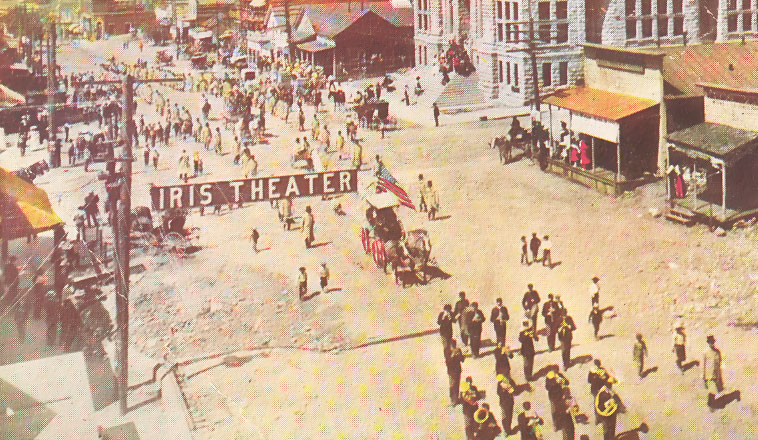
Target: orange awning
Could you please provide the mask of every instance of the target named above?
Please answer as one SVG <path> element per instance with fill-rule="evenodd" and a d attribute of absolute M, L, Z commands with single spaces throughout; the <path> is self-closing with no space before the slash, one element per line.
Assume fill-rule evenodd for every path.
<path fill-rule="evenodd" d="M 573 87 L 558 91 L 542 99 L 544 103 L 566 109 L 592 117 L 616 122 L 624 118 L 657 105 L 657 101 L 585 87 Z"/>
<path fill-rule="evenodd" d="M 63 223 L 61 219 L 53 210 L 47 194 L 44 190 L 20 178 L 10 171 L 0 168 L 0 230 L 5 238 L 12 239 L 22 237 L 52 229 Z"/>

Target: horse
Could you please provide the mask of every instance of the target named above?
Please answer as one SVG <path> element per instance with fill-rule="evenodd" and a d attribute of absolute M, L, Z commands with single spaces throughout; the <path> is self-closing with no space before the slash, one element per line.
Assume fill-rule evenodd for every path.
<path fill-rule="evenodd" d="M 340 108 L 344 108 L 346 97 L 345 92 L 341 90 L 329 91 L 328 98 L 333 100 L 334 106 L 335 111 L 339 105 Z"/>
<path fill-rule="evenodd" d="M 507 135 L 494 137 L 490 143 L 490 148 L 497 148 L 499 151 L 499 159 L 502 164 L 506 164 L 511 161 L 512 157 L 512 149 L 513 145 L 510 139 Z"/>
<path fill-rule="evenodd" d="M 402 277 L 402 286 L 406 288 L 406 278 L 399 275 L 402 269 L 416 277 L 419 270 L 422 275 L 421 282 L 425 285 L 428 281 L 427 266 L 431 252 L 431 244 L 427 230 L 417 229 L 406 232 L 404 239 L 388 241 L 385 246 L 384 271 L 387 273 L 387 266 L 391 267 L 395 276 L 395 282 L 399 284 Z"/>

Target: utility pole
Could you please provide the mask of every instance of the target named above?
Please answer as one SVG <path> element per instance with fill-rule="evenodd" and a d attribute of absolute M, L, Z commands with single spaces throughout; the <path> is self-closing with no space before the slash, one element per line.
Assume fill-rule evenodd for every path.
<path fill-rule="evenodd" d="M 115 274 L 116 287 L 117 355 L 116 363 L 117 385 L 121 413 L 126 414 L 128 407 L 128 369 L 129 329 L 129 293 L 130 257 L 131 201 L 132 165 L 133 157 L 132 153 L 133 125 L 133 88 L 134 80 L 131 75 L 126 75 L 122 82 L 122 124 L 121 135 L 123 143 L 122 155 L 119 161 L 121 162 L 120 183 L 120 205 L 114 213 L 113 229 L 116 254 Z M 116 204 L 117 197 L 112 197 L 112 208 Z"/>
<path fill-rule="evenodd" d="M 290 18 L 290 9 L 289 0 L 284 0 L 285 25 L 285 31 L 287 35 L 288 56 L 291 62 L 294 58 L 294 51 L 292 39 L 292 28 Z"/>
<path fill-rule="evenodd" d="M 56 25 L 54 20 L 50 25 L 48 42 L 47 61 L 48 73 L 47 84 L 48 124 L 49 132 L 48 149 L 51 166 L 56 167 L 60 165 L 55 157 L 56 127 L 54 115 L 55 103 L 55 98 L 57 90 L 56 71 Z"/>
<path fill-rule="evenodd" d="M 528 1 L 529 15 L 529 38 L 527 52 L 530 56 L 531 60 L 532 70 L 533 90 L 534 94 L 533 98 L 535 109 L 538 113 L 540 110 L 540 97 L 538 76 L 536 54 L 536 47 L 534 31 L 534 21 L 531 0 Z"/>

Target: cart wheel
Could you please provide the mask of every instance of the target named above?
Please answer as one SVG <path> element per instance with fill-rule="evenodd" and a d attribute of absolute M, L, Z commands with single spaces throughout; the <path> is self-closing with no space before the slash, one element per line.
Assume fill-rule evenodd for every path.
<path fill-rule="evenodd" d="M 139 246 L 142 250 L 146 252 L 152 249 L 157 248 L 158 244 L 158 239 L 153 233 L 149 232 L 143 232 L 137 242 L 137 246 Z"/>
<path fill-rule="evenodd" d="M 185 256 L 188 247 L 188 243 L 185 237 L 180 234 L 176 232 L 170 232 L 164 237 L 164 241 L 165 247 L 171 251 L 175 252 L 181 256 Z"/>
<path fill-rule="evenodd" d="M 371 249 L 370 243 L 369 230 L 366 228 L 362 228 L 361 231 L 361 236 L 363 248 L 365 253 L 368 254 Z"/>

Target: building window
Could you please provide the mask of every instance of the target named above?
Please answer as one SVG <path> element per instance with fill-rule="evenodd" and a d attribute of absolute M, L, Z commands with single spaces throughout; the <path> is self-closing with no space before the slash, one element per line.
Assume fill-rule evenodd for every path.
<path fill-rule="evenodd" d="M 568 23 L 559 23 L 557 26 L 557 43 L 564 43 L 568 42 Z"/>
<path fill-rule="evenodd" d="M 508 15 L 507 4 L 505 12 L 504 10 L 504 3 L 501 1 L 497 1 L 496 21 L 497 41 L 502 41 L 508 37 L 504 35 L 504 12 L 506 16 Z"/>
<path fill-rule="evenodd" d="M 682 16 L 676 17 L 675 15 L 674 19 L 673 28 L 673 34 L 677 36 L 683 35 L 683 25 L 684 19 Z"/>
<path fill-rule="evenodd" d="M 728 25 L 728 32 L 736 32 L 738 27 L 737 25 L 738 23 L 738 18 L 737 14 L 732 13 L 728 15 L 727 23 Z"/>
<path fill-rule="evenodd" d="M 498 82 L 501 83 L 504 81 L 503 63 L 502 61 L 498 61 Z"/>
<path fill-rule="evenodd" d="M 540 1 L 538 4 L 538 19 L 541 20 L 549 20 L 550 18 L 550 2 L 548 1 Z"/>
<path fill-rule="evenodd" d="M 550 27 L 552 27 L 548 24 L 540 24 L 539 27 L 538 33 L 538 37 L 540 41 L 547 44 L 550 43 Z"/>
<path fill-rule="evenodd" d="M 515 63 L 513 65 L 513 79 L 514 87 L 518 87 L 519 85 L 519 70 L 518 65 L 519 64 Z"/>
<path fill-rule="evenodd" d="M 550 63 L 543 63 L 542 66 L 542 71 L 543 85 L 546 86 L 551 86 L 552 84 L 552 64 Z"/>
<path fill-rule="evenodd" d="M 560 1 L 556 2 L 556 19 L 560 20 L 567 19 L 567 1 Z"/>
<path fill-rule="evenodd" d="M 424 64 L 427 65 L 428 63 L 428 59 L 427 55 L 428 55 L 427 51 L 427 47 L 425 45 L 423 50 L 424 54 Z"/>
<path fill-rule="evenodd" d="M 657 18 L 658 26 L 658 36 L 664 36 L 668 35 L 668 9 L 667 11 L 668 4 L 668 0 L 657 0 L 657 6 L 658 20 Z"/>
<path fill-rule="evenodd" d="M 682 14 L 683 12 L 683 0 L 673 0 L 672 4 L 673 6 L 673 11 L 671 11 L 675 14 Z"/>
<path fill-rule="evenodd" d="M 654 18 L 643 18 L 642 21 L 642 36 L 643 38 L 647 38 L 652 37 L 653 19 Z"/>
<path fill-rule="evenodd" d="M 559 83 L 560 85 L 564 85 L 568 84 L 568 62 L 559 62 Z"/>
<path fill-rule="evenodd" d="M 511 64 L 510 62 L 506 62 L 506 78 L 507 84 L 511 84 Z"/>
<path fill-rule="evenodd" d="M 752 21 L 751 0 L 742 0 L 742 9 L 746 12 L 743 12 L 743 31 L 750 31 L 752 28 Z"/>
<path fill-rule="evenodd" d="M 632 39 L 636 38 L 637 34 L 636 33 L 636 24 L 637 20 L 635 19 L 627 19 L 626 22 L 626 35 L 627 39 Z"/>

